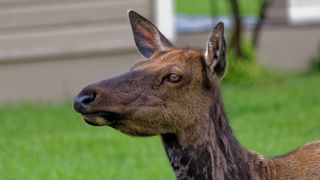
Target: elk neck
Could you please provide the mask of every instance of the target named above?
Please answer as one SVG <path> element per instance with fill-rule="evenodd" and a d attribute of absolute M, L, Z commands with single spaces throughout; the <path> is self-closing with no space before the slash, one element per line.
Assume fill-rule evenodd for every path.
<path fill-rule="evenodd" d="M 183 179 L 199 179 L 203 180 L 210 179 L 252 179 L 255 174 L 255 165 L 253 164 L 259 163 L 258 156 L 242 148 L 234 136 L 228 122 L 227 118 L 218 88 L 214 88 L 212 93 L 214 93 L 214 100 L 209 112 L 207 112 L 206 119 L 201 123 L 197 123 L 192 127 L 186 129 L 181 132 L 174 134 L 166 134 L 162 135 L 162 141 L 172 167 L 178 180 Z"/>

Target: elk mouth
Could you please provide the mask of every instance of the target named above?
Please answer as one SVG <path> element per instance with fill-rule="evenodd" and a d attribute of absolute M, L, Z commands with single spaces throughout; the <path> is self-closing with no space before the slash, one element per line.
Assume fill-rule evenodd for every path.
<path fill-rule="evenodd" d="M 94 126 L 114 126 L 121 123 L 122 117 L 120 114 L 112 112 L 95 112 L 93 113 L 83 113 L 82 115 L 86 123 L 87 123 Z"/>

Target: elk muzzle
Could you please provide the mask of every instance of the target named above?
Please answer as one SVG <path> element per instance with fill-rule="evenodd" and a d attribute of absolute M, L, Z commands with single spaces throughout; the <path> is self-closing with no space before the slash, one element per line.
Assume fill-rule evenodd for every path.
<path fill-rule="evenodd" d="M 83 116 L 84 120 L 89 124 L 95 126 L 102 126 L 106 125 L 113 126 L 117 124 L 120 121 L 121 117 L 118 113 L 105 110 L 98 110 L 100 109 L 96 107 L 101 103 L 99 99 L 102 95 L 100 94 L 102 93 L 89 86 L 85 88 L 74 98 L 74 109 Z"/>
<path fill-rule="evenodd" d="M 136 102 L 141 96 L 142 90 L 147 88 L 142 88 L 141 83 L 146 82 L 146 77 L 143 73 L 134 71 L 135 72 L 129 72 L 113 78 L 104 80 L 90 85 L 82 89 L 78 95 L 74 99 L 74 109 L 83 116 L 85 121 L 89 124 L 99 126 L 107 125 L 113 127 L 117 127 L 123 124 L 128 115 L 132 109 L 136 109 L 138 106 Z"/>

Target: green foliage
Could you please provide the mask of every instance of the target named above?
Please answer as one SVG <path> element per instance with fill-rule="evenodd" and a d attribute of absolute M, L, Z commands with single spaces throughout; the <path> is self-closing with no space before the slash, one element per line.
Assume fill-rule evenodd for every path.
<path fill-rule="evenodd" d="M 212 15 L 211 12 L 214 15 L 227 16 L 231 14 L 230 6 L 230 2 L 228 1 L 214 0 L 209 0 L 212 1 L 206 0 L 196 0 L 198 1 L 190 0 L 176 0 L 176 11 L 178 14 L 199 15 L 201 16 L 206 15 Z M 246 0 L 239 0 L 239 4 L 242 15 L 247 16 L 254 16 L 258 14 L 259 8 L 261 3 L 260 1 Z"/>
<path fill-rule="evenodd" d="M 236 56 L 231 52 L 227 52 L 228 69 L 227 72 L 224 82 L 227 82 L 243 84 L 250 84 L 262 82 L 266 72 L 262 67 L 262 66 L 258 64 L 255 52 L 253 48 L 248 44 L 250 43 L 246 43 L 243 47 L 243 53 L 244 53 L 242 58 L 236 58 Z"/>
<path fill-rule="evenodd" d="M 318 47 L 318 50 L 316 54 L 312 59 L 312 70 L 318 72 L 320 72 L 320 44 Z"/>
<path fill-rule="evenodd" d="M 229 115 L 233 129 L 234 129 L 236 136 L 245 147 L 268 156 L 280 155 L 285 154 L 308 142 L 320 140 L 320 97 L 318 92 L 320 87 L 320 78 L 319 74 L 312 74 L 301 76 L 289 74 L 276 75 L 281 77 L 281 82 L 269 84 L 261 84 L 253 86 L 242 86 L 230 84 L 223 84 L 222 92 L 225 102 L 226 109 Z M 274 73 L 268 77 L 274 76 Z"/>

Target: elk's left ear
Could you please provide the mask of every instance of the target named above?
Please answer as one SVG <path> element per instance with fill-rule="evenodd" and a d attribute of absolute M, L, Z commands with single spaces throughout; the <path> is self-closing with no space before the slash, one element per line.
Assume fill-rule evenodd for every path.
<path fill-rule="evenodd" d="M 133 33 L 136 46 L 140 53 L 142 55 L 146 58 L 150 58 L 151 56 L 157 52 L 169 49 L 169 48 L 174 47 L 173 46 L 169 40 L 157 29 L 158 28 L 145 18 L 140 15 L 134 11 L 129 9 L 128 14 Z"/>
<path fill-rule="evenodd" d="M 207 43 L 206 56 L 206 62 L 208 69 L 207 74 L 208 72 L 208 78 L 212 80 L 221 79 L 224 75 L 226 71 L 227 64 L 226 59 L 226 44 L 224 36 L 224 24 L 220 21 L 214 28 L 211 34 Z"/>

